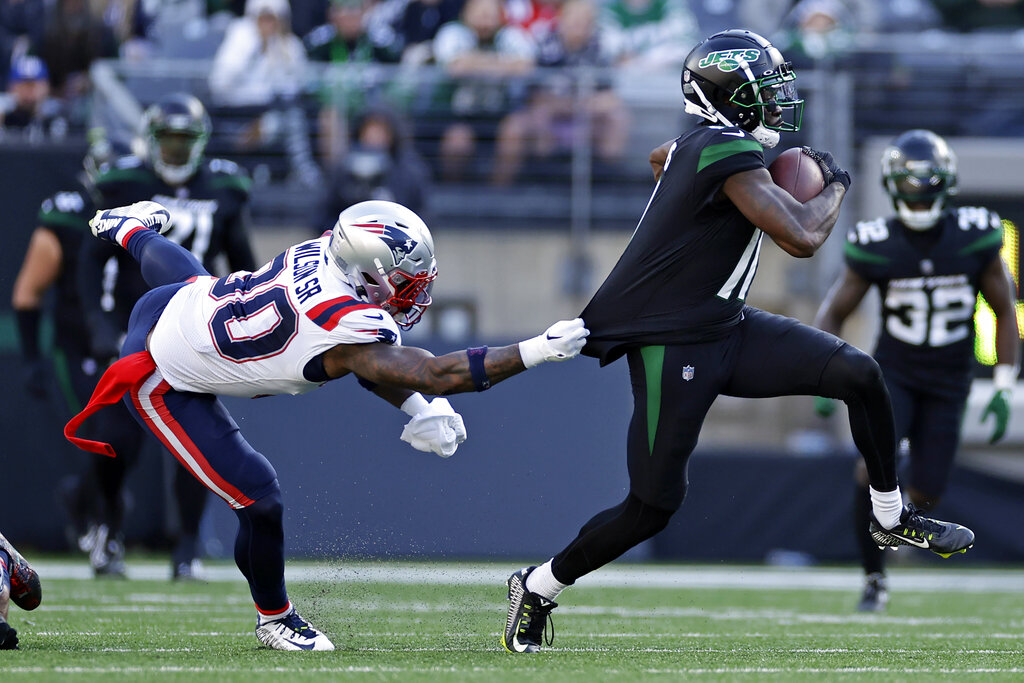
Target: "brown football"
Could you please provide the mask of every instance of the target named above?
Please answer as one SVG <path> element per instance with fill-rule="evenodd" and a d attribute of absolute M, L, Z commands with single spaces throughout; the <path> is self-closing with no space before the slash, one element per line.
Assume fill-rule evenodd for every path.
<path fill-rule="evenodd" d="M 802 153 L 800 148 L 795 147 L 783 151 L 770 165 L 768 169 L 775 184 L 784 189 L 799 202 L 803 203 L 818 195 L 824 187 L 824 177 L 820 168 L 816 162 L 807 155 Z"/>

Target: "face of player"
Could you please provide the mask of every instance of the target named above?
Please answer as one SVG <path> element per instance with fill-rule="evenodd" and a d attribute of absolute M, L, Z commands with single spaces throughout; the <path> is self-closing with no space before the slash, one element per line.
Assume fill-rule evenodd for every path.
<path fill-rule="evenodd" d="M 174 166 L 182 166 L 189 163 L 192 150 L 197 141 L 196 137 L 190 133 L 178 131 L 164 131 L 158 135 L 158 141 L 161 158 L 164 163 Z"/>

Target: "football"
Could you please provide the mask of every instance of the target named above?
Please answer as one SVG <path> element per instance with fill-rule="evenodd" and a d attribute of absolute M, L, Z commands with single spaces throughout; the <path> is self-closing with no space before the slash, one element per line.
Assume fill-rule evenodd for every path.
<path fill-rule="evenodd" d="M 803 203 L 818 195 L 824 187 L 824 176 L 819 166 L 813 159 L 802 153 L 800 148 L 795 147 L 783 151 L 770 165 L 768 169 L 775 184 L 784 189 L 799 202 Z"/>

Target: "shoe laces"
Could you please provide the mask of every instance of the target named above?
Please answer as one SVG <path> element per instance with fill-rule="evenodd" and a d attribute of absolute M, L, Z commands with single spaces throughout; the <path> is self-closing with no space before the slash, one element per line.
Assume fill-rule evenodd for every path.
<path fill-rule="evenodd" d="M 536 601 L 530 600 L 524 603 L 524 618 L 528 623 L 522 628 L 528 639 L 539 644 L 543 641 L 546 646 L 551 646 L 554 639 L 554 632 L 553 619 L 551 615 L 552 610 L 557 607 L 557 603 L 545 600 L 539 596 L 536 596 Z M 550 625 L 550 634 L 547 630 Z"/>
<path fill-rule="evenodd" d="M 311 638 L 317 636 L 317 631 L 302 617 L 295 611 L 292 612 L 279 621 L 292 630 L 304 637 Z M 310 631 L 306 634 L 304 631 Z"/>
<path fill-rule="evenodd" d="M 935 520 L 925 516 L 912 504 L 908 504 L 907 509 L 908 513 L 905 521 L 903 522 L 904 526 L 910 526 L 918 531 L 939 534 L 944 531 L 944 527 Z"/>

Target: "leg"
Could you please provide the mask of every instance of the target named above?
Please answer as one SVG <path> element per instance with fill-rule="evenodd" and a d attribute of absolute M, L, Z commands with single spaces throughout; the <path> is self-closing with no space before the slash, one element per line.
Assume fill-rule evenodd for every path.
<path fill-rule="evenodd" d="M 199 554 L 198 547 L 199 529 L 207 498 L 207 489 L 182 466 L 174 469 L 173 489 L 180 519 L 180 531 L 172 555 L 172 577 L 183 579 L 198 578 L 194 571 L 194 563 Z"/>
<path fill-rule="evenodd" d="M 7 568 L 12 563 L 8 554 L 0 549 L 0 650 L 18 649 L 18 642 L 17 631 L 7 623 L 10 600 L 10 578 Z"/>
<path fill-rule="evenodd" d="M 962 422 L 967 396 L 947 396 L 925 395 L 920 398 L 917 418 L 914 422 L 910 436 L 911 443 L 908 494 L 913 504 L 921 510 L 930 510 L 938 504 L 947 487 L 949 476 L 959 445 Z"/>

